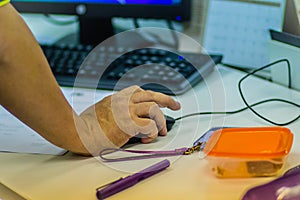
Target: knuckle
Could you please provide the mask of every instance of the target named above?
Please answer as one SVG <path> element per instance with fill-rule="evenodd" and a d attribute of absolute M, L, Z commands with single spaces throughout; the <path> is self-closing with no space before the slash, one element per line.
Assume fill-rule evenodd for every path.
<path fill-rule="evenodd" d="M 139 92 L 144 90 L 140 87 L 141 86 L 136 85 L 131 86 L 129 88 L 134 92 Z"/>
<path fill-rule="evenodd" d="M 146 90 L 145 93 L 148 97 L 153 98 L 155 96 L 155 92 L 154 92 L 150 90 Z"/>
<path fill-rule="evenodd" d="M 149 105 L 149 111 L 152 112 L 150 111 L 154 112 L 152 111 L 156 112 L 156 113 L 161 111 L 159 105 L 153 102 L 150 102 Z"/>
<path fill-rule="evenodd" d="M 136 90 L 139 89 L 141 88 L 137 85 L 133 85 L 129 88 L 136 89 Z"/>

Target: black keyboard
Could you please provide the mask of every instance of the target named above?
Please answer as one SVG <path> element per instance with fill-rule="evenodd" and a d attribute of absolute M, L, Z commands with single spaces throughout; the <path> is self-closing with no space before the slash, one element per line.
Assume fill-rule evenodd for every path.
<path fill-rule="evenodd" d="M 184 93 L 193 86 L 200 81 L 214 69 L 215 64 L 221 62 L 222 56 L 218 55 L 207 55 L 195 53 L 187 53 L 181 52 L 177 54 L 171 51 L 154 48 L 146 48 L 134 50 L 129 48 L 96 46 L 95 48 L 90 45 L 78 45 L 74 46 L 68 45 L 53 46 L 47 45 L 41 45 L 53 73 L 56 79 L 61 86 L 70 86 L 105 89 L 114 90 L 119 90 L 132 85 L 138 85 L 145 89 L 148 89 L 173 95 Z"/>

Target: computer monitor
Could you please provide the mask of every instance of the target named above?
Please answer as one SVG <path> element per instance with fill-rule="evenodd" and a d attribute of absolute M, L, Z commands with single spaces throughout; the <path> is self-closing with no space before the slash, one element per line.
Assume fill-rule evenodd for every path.
<path fill-rule="evenodd" d="M 68 0 L 12 0 L 12 3 L 19 12 L 24 13 L 33 13 L 56 14 L 77 15 L 79 20 L 80 42 L 86 44 L 96 44 L 113 35 L 114 31 L 111 18 L 116 17 L 141 18 L 164 19 L 182 21 L 190 20 L 190 0 L 74 0 L 76 1 Z"/>

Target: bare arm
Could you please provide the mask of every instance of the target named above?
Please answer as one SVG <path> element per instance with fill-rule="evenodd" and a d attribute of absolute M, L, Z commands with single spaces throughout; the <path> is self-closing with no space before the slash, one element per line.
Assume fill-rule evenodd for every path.
<path fill-rule="evenodd" d="M 2 105 L 21 120 L 39 133 L 48 140 L 58 146 L 76 152 L 86 152 L 77 134 L 74 124 L 73 111 L 61 92 L 59 87 L 51 72 L 43 53 L 34 37 L 22 19 L 12 6 L 10 4 L 0 7 L 0 67 L 0 104 Z"/>
<path fill-rule="evenodd" d="M 47 61 L 39 45 L 30 31 L 20 16 L 12 6 L 9 4 L 0 8 L 0 104 L 50 142 L 58 146 L 71 151 L 82 154 L 90 154 L 97 153 L 102 147 L 114 145 L 120 146 L 126 143 L 130 137 L 140 133 L 145 135 L 141 142 L 147 143 L 156 138 L 158 134 L 166 135 L 166 127 L 162 112 L 158 106 L 167 107 L 174 110 L 180 109 L 180 105 L 169 96 L 149 91 L 145 91 L 137 87 L 131 87 L 104 99 L 85 111 L 79 116 L 75 113 L 64 97 L 51 71 Z"/>

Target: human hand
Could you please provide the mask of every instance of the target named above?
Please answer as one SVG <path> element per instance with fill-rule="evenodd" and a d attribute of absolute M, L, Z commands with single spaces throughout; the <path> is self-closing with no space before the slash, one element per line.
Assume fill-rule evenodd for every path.
<path fill-rule="evenodd" d="M 180 109 L 180 104 L 171 98 L 171 97 L 161 93 L 150 91 L 146 91 L 137 86 L 132 86 L 105 98 L 86 110 L 80 116 L 84 118 L 94 112 L 102 131 L 113 144 L 119 147 L 123 145 L 132 137 L 137 135 L 142 136 L 141 141 L 143 143 L 148 143 L 154 140 L 159 135 L 167 135 L 166 122 L 163 113 L 160 108 L 165 107 L 174 110 Z"/>

